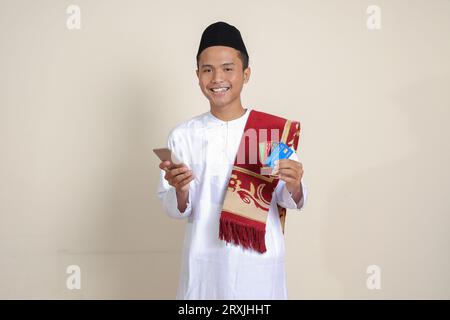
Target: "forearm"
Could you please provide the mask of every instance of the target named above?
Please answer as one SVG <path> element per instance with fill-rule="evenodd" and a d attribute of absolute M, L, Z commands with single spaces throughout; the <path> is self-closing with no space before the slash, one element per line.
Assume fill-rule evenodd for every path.
<path fill-rule="evenodd" d="M 300 184 L 299 188 L 298 188 L 292 192 L 291 192 L 293 200 L 296 202 L 294 203 L 299 203 L 299 202 L 303 197 L 303 187 L 301 181 Z"/>
<path fill-rule="evenodd" d="M 185 192 L 181 192 L 177 191 L 176 193 L 178 208 L 178 209 L 182 214 L 186 209 L 189 196 L 189 191 Z"/>
<path fill-rule="evenodd" d="M 160 198 L 162 204 L 165 212 L 171 217 L 177 219 L 181 219 L 186 217 L 191 214 L 192 209 L 189 199 L 190 196 L 188 192 L 185 199 L 180 199 L 185 197 L 180 194 L 180 198 L 179 200 L 175 188 L 171 187 L 167 189 L 160 187 L 158 194 L 158 198 Z M 184 204 L 184 206 L 178 206 L 178 203 Z"/>

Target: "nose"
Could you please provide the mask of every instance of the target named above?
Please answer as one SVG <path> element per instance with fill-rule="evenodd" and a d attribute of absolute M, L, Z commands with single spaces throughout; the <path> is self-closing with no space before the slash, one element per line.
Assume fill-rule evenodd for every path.
<path fill-rule="evenodd" d="M 218 69 L 218 70 L 213 71 L 213 77 L 212 82 L 214 83 L 218 83 L 222 82 L 223 77 L 223 73 L 222 70 Z"/>

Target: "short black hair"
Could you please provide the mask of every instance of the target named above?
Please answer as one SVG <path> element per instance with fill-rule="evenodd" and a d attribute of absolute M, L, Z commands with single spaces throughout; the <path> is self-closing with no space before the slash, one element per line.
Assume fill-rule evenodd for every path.
<path fill-rule="evenodd" d="M 238 50 L 235 51 L 238 51 L 238 56 L 242 63 L 243 67 L 243 71 L 248 68 L 249 64 L 249 58 L 247 54 Z M 199 58 L 201 53 L 196 57 L 197 65 L 197 70 L 199 67 Z"/>

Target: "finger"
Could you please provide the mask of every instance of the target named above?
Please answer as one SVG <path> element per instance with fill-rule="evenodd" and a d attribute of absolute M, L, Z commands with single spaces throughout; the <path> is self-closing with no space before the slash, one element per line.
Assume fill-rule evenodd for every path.
<path fill-rule="evenodd" d="M 292 184 L 296 183 L 295 184 L 297 183 L 297 179 L 292 178 L 287 176 L 280 175 L 279 178 L 281 180 L 287 183 L 294 183 Z"/>
<path fill-rule="evenodd" d="M 164 169 L 170 167 L 170 165 L 173 164 L 169 161 L 163 161 L 159 164 L 159 168 L 163 170 L 166 170 Z"/>
<path fill-rule="evenodd" d="M 171 170 L 170 169 L 170 174 L 174 177 L 182 173 L 186 173 L 184 172 L 188 171 L 188 167 L 187 166 L 183 166 L 181 167 L 175 168 Z"/>
<path fill-rule="evenodd" d="M 280 168 L 298 167 L 300 167 L 303 165 L 298 161 L 290 159 L 281 159 L 276 162 L 276 166 Z"/>
<path fill-rule="evenodd" d="M 304 171 L 303 170 L 302 168 L 283 168 L 278 170 L 281 172 L 279 173 L 289 175 L 295 177 L 300 177 L 302 176 Z"/>
<path fill-rule="evenodd" d="M 279 178 L 284 177 L 282 178 L 287 178 L 297 180 L 299 179 L 299 176 L 290 174 L 286 174 L 280 173 L 278 175 Z"/>
<path fill-rule="evenodd" d="M 282 168 L 278 169 L 279 173 L 285 175 L 289 175 L 295 177 L 298 173 L 299 172 L 298 168 L 292 168 L 288 167 L 290 168 Z"/>
<path fill-rule="evenodd" d="M 192 175 L 192 171 L 190 170 L 184 173 L 180 174 L 173 178 L 174 183 L 177 184 L 182 181 L 188 177 L 190 177 Z"/>
<path fill-rule="evenodd" d="M 172 162 L 172 168 L 177 168 L 185 166 L 188 166 L 184 163 L 177 163 L 179 164 L 175 163 Z"/>
<path fill-rule="evenodd" d="M 302 164 L 299 162 L 294 160 L 288 159 L 282 159 L 277 162 L 278 169 L 279 168 L 291 168 L 293 167 L 298 168 L 298 167 L 302 168 Z"/>
<path fill-rule="evenodd" d="M 178 187 L 182 187 L 194 180 L 196 178 L 193 176 L 191 176 L 187 178 L 178 183 Z"/>

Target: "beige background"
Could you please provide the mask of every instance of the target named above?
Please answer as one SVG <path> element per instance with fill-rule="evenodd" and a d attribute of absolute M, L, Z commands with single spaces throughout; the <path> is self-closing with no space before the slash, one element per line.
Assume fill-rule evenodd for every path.
<path fill-rule="evenodd" d="M 303 129 L 298 153 L 305 168 L 305 180 L 309 188 L 309 202 L 301 214 L 289 210 L 286 231 L 288 287 L 290 299 L 341 298 L 450 298 L 450 196 L 449 144 L 450 96 L 450 1 L 228 1 L 220 6 L 210 1 L 0 1 L 0 298 L 139 298 L 158 299 L 175 297 L 185 221 L 170 220 L 163 212 L 155 194 L 159 175 L 158 162 L 151 149 L 165 144 L 169 130 L 178 123 L 210 109 L 200 90 L 195 75 L 195 57 L 202 30 L 209 24 L 222 19 L 240 28 L 249 51 L 252 76 L 243 93 L 243 105 L 301 121 Z M 82 290 L 69 291 L 65 286 L 67 265 L 78 264 L 82 271 Z M 72 3 L 81 6 L 81 30 L 66 29 L 66 7 Z M 381 7 L 381 30 L 368 30 L 366 8 L 373 3 Z M 377 264 L 381 269 L 381 290 L 368 290 L 366 267 Z"/>

